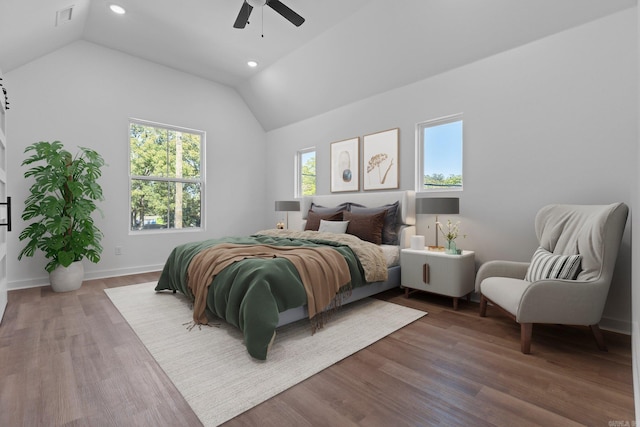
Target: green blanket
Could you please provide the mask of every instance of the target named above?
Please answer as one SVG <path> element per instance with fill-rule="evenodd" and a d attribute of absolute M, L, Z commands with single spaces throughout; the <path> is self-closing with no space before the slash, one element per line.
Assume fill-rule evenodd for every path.
<path fill-rule="evenodd" d="M 219 273 L 212 282 L 209 288 L 207 300 L 207 309 L 216 316 L 239 328 L 243 333 L 248 352 L 252 357 L 262 360 L 266 359 L 268 346 L 277 326 L 280 312 L 307 304 L 306 293 L 297 271 L 291 262 L 283 258 L 271 258 L 267 259 L 251 258 L 231 264 Z M 363 269 L 357 257 L 349 247 L 339 243 L 323 240 L 292 239 L 259 235 L 244 237 L 228 237 L 184 244 L 174 248 L 167 260 L 155 290 L 175 290 L 194 300 L 187 283 L 187 271 L 191 260 L 200 251 L 220 243 L 250 244 L 264 244 L 282 246 L 332 246 L 344 256 L 350 271 L 352 289 L 365 284 Z"/>

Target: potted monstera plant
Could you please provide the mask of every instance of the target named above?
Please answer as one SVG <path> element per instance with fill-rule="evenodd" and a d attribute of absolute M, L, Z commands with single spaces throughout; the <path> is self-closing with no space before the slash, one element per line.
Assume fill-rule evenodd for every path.
<path fill-rule="evenodd" d="M 98 208 L 95 202 L 103 200 L 102 189 L 98 182 L 104 162 L 103 158 L 94 150 L 81 147 L 75 156 L 65 149 L 60 141 L 35 143 L 25 148 L 25 154 L 31 154 L 21 164 L 30 167 L 24 174 L 24 178 L 35 180 L 29 189 L 30 193 L 25 202 L 22 220 L 32 222 L 19 234 L 19 239 L 27 241 L 26 245 L 18 255 L 19 261 L 24 256 L 33 256 L 37 250 L 41 250 L 48 260 L 45 269 L 49 274 L 51 284 L 54 291 L 59 292 L 75 290 L 81 286 L 84 275 L 83 258 L 95 263 L 100 260 L 102 249 L 101 242 L 102 234 L 95 225 L 92 215 Z"/>

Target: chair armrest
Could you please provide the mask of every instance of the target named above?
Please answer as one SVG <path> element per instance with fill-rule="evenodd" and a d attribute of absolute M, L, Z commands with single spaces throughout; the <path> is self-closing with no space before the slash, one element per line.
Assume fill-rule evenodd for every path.
<path fill-rule="evenodd" d="M 505 277 L 517 279 L 524 279 L 529 265 L 531 263 L 527 262 L 503 261 L 498 260 L 496 261 L 490 261 L 481 265 L 476 275 L 475 288 L 475 292 L 480 292 L 480 285 L 483 280 L 489 277 Z"/>
<path fill-rule="evenodd" d="M 582 281 L 557 279 L 545 279 L 531 283 L 527 290 L 523 293 L 516 317 L 517 322 L 522 322 L 583 325 L 592 325 L 600 322 L 608 294 L 609 284 L 603 280 Z"/>

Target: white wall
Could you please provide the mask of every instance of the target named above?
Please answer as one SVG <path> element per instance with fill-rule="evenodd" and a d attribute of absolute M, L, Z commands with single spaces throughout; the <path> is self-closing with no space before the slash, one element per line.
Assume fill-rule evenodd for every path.
<path fill-rule="evenodd" d="M 20 218 L 29 183 L 22 177 L 26 168 L 20 166 L 26 145 L 42 140 L 61 140 L 73 152 L 78 145 L 94 148 L 103 155 L 108 165 L 103 171 L 102 183 L 105 199 L 100 205 L 105 218 L 96 215 L 97 225 L 104 232 L 102 260 L 97 264 L 84 261 L 87 278 L 108 276 L 160 269 L 170 251 L 176 244 L 197 239 L 251 233 L 271 222 L 265 196 L 266 152 L 264 132 L 239 96 L 233 89 L 81 40 L 8 73 L 5 77 L 11 100 L 8 122 L 9 193 L 14 199 L 14 231 L 9 234 L 8 273 L 9 287 L 14 288 L 49 283 L 44 269 L 45 259 L 40 255 L 17 262 L 18 252 L 23 246 L 17 237 L 26 224 Z M 178 233 L 132 236 L 128 234 L 128 119 L 133 117 L 206 131 L 206 231 L 201 233 Z M 122 246 L 123 255 L 115 256 L 115 246 Z"/>
<path fill-rule="evenodd" d="M 333 142 L 395 127 L 400 127 L 400 188 L 414 189 L 415 125 L 419 122 L 456 113 L 464 113 L 464 192 L 447 194 L 461 197 L 461 230 L 468 237 L 459 242 L 459 247 L 476 250 L 477 264 L 493 259 L 528 260 L 537 246 L 533 225 L 534 216 L 539 208 L 548 203 L 573 203 L 596 204 L 621 201 L 629 204 L 636 174 L 636 148 L 638 133 L 636 10 L 631 9 L 414 84 L 390 91 L 268 133 L 268 200 L 292 198 L 293 157 L 296 150 L 313 145 L 317 147 L 318 194 L 329 194 L 329 145 Z M 606 328 L 629 331 L 630 319 L 631 275 L 630 232 L 627 227 L 602 324 Z M 427 229 L 427 218 L 421 218 L 417 231 L 431 241 L 433 228 Z"/>

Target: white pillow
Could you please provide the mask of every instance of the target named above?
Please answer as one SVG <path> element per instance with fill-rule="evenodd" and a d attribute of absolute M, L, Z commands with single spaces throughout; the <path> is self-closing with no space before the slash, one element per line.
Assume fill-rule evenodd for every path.
<path fill-rule="evenodd" d="M 327 232 L 339 234 L 345 234 L 349 221 L 333 221 L 321 220 L 318 230 L 320 232 Z"/>
<path fill-rule="evenodd" d="M 575 279 L 580 268 L 581 259 L 581 255 L 555 255 L 543 248 L 539 247 L 535 252 L 533 256 L 524 280 L 532 282 L 544 279 L 566 279 L 571 280 Z"/>

